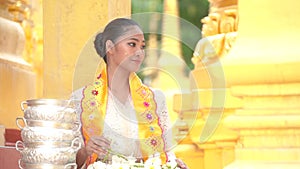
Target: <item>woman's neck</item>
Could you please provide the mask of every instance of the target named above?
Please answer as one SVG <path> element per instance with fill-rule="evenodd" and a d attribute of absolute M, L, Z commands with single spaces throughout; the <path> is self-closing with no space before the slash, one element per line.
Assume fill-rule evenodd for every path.
<path fill-rule="evenodd" d="M 124 103 L 126 102 L 130 93 L 129 78 L 130 72 L 125 71 L 120 69 L 121 68 L 115 69 L 114 69 L 110 67 L 107 68 L 108 82 L 108 86 L 113 95 L 121 102 Z"/>

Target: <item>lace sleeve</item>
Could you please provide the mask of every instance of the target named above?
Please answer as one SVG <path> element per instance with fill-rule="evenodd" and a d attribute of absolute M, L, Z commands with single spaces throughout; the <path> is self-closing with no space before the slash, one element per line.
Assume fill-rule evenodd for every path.
<path fill-rule="evenodd" d="M 82 89 L 79 89 L 73 92 L 70 97 L 70 100 L 75 103 L 75 107 L 77 115 L 77 119 L 78 123 L 81 123 L 80 117 L 82 112 L 81 105 L 81 101 L 83 97 L 83 89 L 85 88 L 80 88 Z M 81 133 L 76 133 L 76 134 L 79 138 L 81 142 L 81 145 L 85 144 L 84 143 L 82 133 L 80 132 Z"/>
<path fill-rule="evenodd" d="M 70 99 L 71 100 L 75 103 L 75 107 L 78 119 L 80 122 L 80 116 L 82 111 L 81 106 L 81 101 L 83 97 L 83 89 L 85 88 L 81 88 L 77 90 L 72 93 Z"/>
<path fill-rule="evenodd" d="M 172 138 L 173 140 L 172 133 L 172 128 L 168 111 L 166 100 L 166 98 L 162 91 L 155 89 L 157 90 L 154 90 L 155 99 L 157 104 L 157 113 L 159 117 L 160 123 L 160 125 L 163 130 L 163 138 L 165 141 L 167 153 L 169 158 L 175 158 L 175 157 L 174 153 L 171 152 L 172 144 Z"/>

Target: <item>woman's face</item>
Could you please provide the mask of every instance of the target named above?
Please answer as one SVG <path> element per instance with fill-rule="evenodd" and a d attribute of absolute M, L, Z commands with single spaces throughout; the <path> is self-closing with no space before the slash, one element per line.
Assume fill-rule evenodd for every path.
<path fill-rule="evenodd" d="M 134 72 L 138 71 L 144 59 L 145 55 L 144 49 L 145 47 L 145 41 L 143 33 L 140 29 L 140 28 L 136 26 L 131 26 L 133 27 L 122 36 L 117 39 L 117 40 L 108 51 L 108 55 L 109 65 L 107 66 L 112 66 L 123 71 Z"/>

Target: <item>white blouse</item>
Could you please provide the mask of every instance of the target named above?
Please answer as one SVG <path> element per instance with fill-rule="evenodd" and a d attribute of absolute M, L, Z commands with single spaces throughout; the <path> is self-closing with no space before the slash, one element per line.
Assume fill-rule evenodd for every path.
<path fill-rule="evenodd" d="M 136 114 L 133 105 L 132 98 L 129 96 L 124 104 L 122 103 L 109 91 L 107 103 L 107 110 L 105 118 L 105 122 L 103 132 L 104 137 L 111 140 L 111 149 L 126 156 L 132 156 L 136 157 L 140 156 L 138 141 L 138 125 L 136 118 Z"/>
<path fill-rule="evenodd" d="M 105 118 L 105 122 L 103 132 L 103 136 L 112 141 L 111 144 L 112 151 L 120 153 L 127 156 L 141 157 L 141 153 L 139 148 L 138 133 L 138 125 L 132 99 L 131 96 L 128 97 L 126 102 L 122 103 L 109 91 L 107 103 L 107 110 Z M 172 146 L 172 130 L 167 109 L 166 100 L 164 95 L 161 91 L 156 89 L 152 89 L 154 94 L 154 98 L 157 104 L 157 113 L 160 119 L 162 129 L 164 133 L 163 137 L 165 141 L 169 159 L 171 158 L 175 158 L 175 154 L 170 151 Z M 72 99 L 80 103 L 83 96 L 82 93 L 83 88 L 74 92 L 71 99 Z M 80 104 L 77 107 L 78 117 L 80 117 L 80 113 L 82 112 Z"/>

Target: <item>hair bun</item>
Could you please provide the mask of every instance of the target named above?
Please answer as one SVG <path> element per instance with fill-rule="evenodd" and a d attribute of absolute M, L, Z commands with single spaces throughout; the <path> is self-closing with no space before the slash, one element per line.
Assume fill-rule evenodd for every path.
<path fill-rule="evenodd" d="M 95 38 L 94 42 L 94 46 L 98 55 L 100 55 L 103 59 L 106 55 L 106 53 L 103 37 L 103 33 L 98 33 Z"/>

